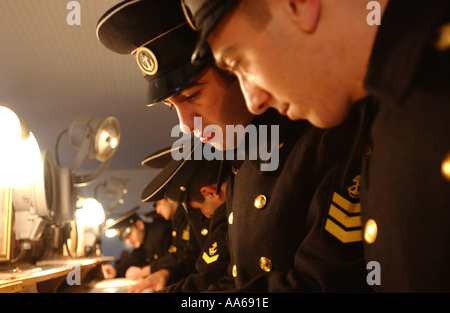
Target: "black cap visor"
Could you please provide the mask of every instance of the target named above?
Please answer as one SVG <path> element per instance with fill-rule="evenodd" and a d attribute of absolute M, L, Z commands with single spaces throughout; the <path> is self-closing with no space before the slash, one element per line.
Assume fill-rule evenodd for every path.
<path fill-rule="evenodd" d="M 209 55 L 209 61 L 198 65 L 194 65 L 190 63 L 187 63 L 175 69 L 164 75 L 155 78 L 149 81 L 147 96 L 147 102 L 149 105 L 153 105 L 171 96 L 180 90 L 187 84 L 192 80 L 202 71 L 207 67 L 212 59 L 211 55 Z"/>
<path fill-rule="evenodd" d="M 211 13 L 207 15 L 201 23 L 201 25 L 195 25 L 200 28 L 195 47 L 191 60 L 192 64 L 200 64 L 205 62 L 204 57 L 209 55 L 206 51 L 211 51 L 207 42 L 207 38 L 220 21 L 225 15 L 233 4 L 236 3 L 236 0 L 232 0 L 226 1 L 216 7 Z"/>

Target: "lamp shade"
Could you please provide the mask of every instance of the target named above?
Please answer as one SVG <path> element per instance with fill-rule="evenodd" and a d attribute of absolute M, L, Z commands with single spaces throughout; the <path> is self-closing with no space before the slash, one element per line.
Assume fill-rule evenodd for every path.
<path fill-rule="evenodd" d="M 12 193 L 13 197 L 13 202 L 15 214 L 15 230 L 16 240 L 31 240 L 36 241 L 40 239 L 46 225 L 53 222 L 53 218 L 56 207 L 57 196 L 56 185 L 56 179 L 53 162 L 49 152 L 45 150 L 41 152 L 43 168 L 39 179 L 32 184 L 22 187 L 14 188 Z"/>
<path fill-rule="evenodd" d="M 42 166 L 41 156 L 38 144 L 33 134 L 29 132 L 28 128 L 23 120 L 19 119 L 13 110 L 3 105 L 0 105 L 0 145 L 1 149 L 0 156 L 0 185 L 14 188 L 28 185 L 34 183 L 41 176 L 43 167 Z"/>
<path fill-rule="evenodd" d="M 3 152 L 3 148 L 5 148 L 20 141 L 21 139 L 21 127 L 19 118 L 13 110 L 4 104 L 0 104 L 0 142 Z"/>
<path fill-rule="evenodd" d="M 76 215 L 79 220 L 83 225 L 90 226 L 97 226 L 103 223 L 105 219 L 105 215 L 103 207 L 96 199 L 92 198 L 87 198 L 89 199 L 85 199 L 80 210 L 77 210 Z"/>
<path fill-rule="evenodd" d="M 105 162 L 111 158 L 117 149 L 120 141 L 120 129 L 118 120 L 114 117 L 105 118 L 85 116 L 80 116 L 72 123 L 69 129 L 69 139 L 71 144 L 75 149 L 80 150 L 87 144 L 87 152 L 91 158 L 101 162 Z"/>

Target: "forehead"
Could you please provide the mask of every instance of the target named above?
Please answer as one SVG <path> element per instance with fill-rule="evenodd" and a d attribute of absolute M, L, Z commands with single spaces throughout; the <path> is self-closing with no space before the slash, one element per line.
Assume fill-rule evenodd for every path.
<path fill-rule="evenodd" d="M 208 37 L 207 40 L 214 54 L 215 59 L 227 57 L 241 49 L 247 46 L 247 44 L 253 37 L 255 33 L 254 29 L 250 24 L 248 19 L 242 14 L 236 13 L 227 13 L 226 15 L 218 24 Z M 239 36 L 235 36 L 238 32 Z"/>

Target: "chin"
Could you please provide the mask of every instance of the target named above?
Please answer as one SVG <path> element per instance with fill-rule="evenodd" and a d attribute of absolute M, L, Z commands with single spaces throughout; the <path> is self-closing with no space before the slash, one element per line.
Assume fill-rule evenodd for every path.
<path fill-rule="evenodd" d="M 213 139 L 209 141 L 208 144 L 212 145 L 215 149 L 223 151 L 225 149 L 224 147 L 224 143 L 222 142 L 216 141 Z"/>

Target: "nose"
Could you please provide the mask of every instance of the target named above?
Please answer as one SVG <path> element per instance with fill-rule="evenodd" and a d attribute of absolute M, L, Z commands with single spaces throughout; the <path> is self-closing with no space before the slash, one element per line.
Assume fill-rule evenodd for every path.
<path fill-rule="evenodd" d="M 182 132 L 187 134 L 191 133 L 194 129 L 194 116 L 190 109 L 186 107 L 180 106 L 176 106 L 177 113 L 179 118 L 180 128 Z"/>
<path fill-rule="evenodd" d="M 247 106 L 249 110 L 252 114 L 259 115 L 263 113 L 270 107 L 269 102 L 271 98 L 270 94 L 263 89 L 259 87 L 256 83 L 251 81 L 251 80 L 244 77 L 239 77 L 240 85 L 246 101 Z"/>

